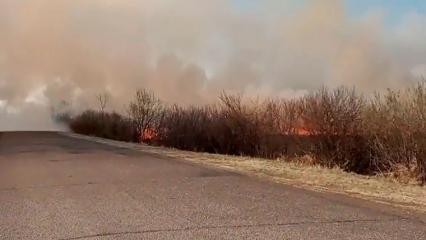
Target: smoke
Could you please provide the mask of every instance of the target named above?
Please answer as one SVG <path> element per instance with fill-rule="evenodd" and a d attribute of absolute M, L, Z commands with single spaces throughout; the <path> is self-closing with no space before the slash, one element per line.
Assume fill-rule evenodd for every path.
<path fill-rule="evenodd" d="M 363 17 L 354 19 L 345 12 L 343 1 L 336 0 L 300 1 L 259 0 L 252 8 L 241 7 L 233 0 L 189 0 L 183 1 L 165 0 L 30 0 L 25 1 L 1 0 L 0 5 L 0 129 L 51 129 L 56 127 L 54 121 L 50 120 L 51 111 L 65 101 L 76 111 L 96 106 L 96 94 L 107 93 L 110 97 L 108 108 L 121 110 L 137 88 L 147 88 L 153 90 L 165 101 L 184 104 L 197 104 L 211 101 L 224 89 L 251 95 L 293 97 L 320 86 L 352 85 L 364 91 L 371 91 L 408 84 L 426 73 L 426 17 L 417 13 L 409 14 L 396 25 L 385 26 L 381 12 L 371 12 Z"/>

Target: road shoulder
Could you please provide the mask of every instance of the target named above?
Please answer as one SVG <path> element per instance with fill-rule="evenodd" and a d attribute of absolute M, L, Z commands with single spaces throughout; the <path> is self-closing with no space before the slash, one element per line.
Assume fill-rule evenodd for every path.
<path fill-rule="evenodd" d="M 161 156 L 169 157 L 211 167 L 223 169 L 261 178 L 275 182 L 313 191 L 347 195 L 353 197 L 389 205 L 408 210 L 412 210 L 423 215 L 426 211 L 426 188 L 412 183 L 404 184 L 387 177 L 379 176 L 369 177 L 345 172 L 339 169 L 331 169 L 299 163 L 292 163 L 287 161 L 277 160 L 266 160 L 264 159 L 192 152 L 160 147 L 156 147 L 140 144 L 122 142 L 70 133 L 61 133 L 69 137 L 87 140 L 112 146 L 140 151 Z M 421 217 L 424 222 L 426 220 Z"/>

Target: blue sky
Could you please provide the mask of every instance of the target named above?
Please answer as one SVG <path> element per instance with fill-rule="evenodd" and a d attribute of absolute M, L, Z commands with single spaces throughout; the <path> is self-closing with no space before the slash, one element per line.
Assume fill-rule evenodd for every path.
<path fill-rule="evenodd" d="M 384 11 L 385 17 L 386 22 L 392 22 L 400 20 L 403 17 L 408 14 L 416 12 L 416 13 L 425 14 L 426 12 L 426 0 L 345 0 L 347 10 L 351 16 L 358 16 L 362 15 L 371 10 L 378 9 Z"/>
<path fill-rule="evenodd" d="M 364 15 L 370 11 L 381 11 L 384 13 L 384 17 L 385 21 L 389 23 L 396 22 L 408 14 L 416 12 L 416 13 L 425 14 L 426 12 L 426 0 L 344 0 L 346 9 L 349 15 L 356 18 Z M 255 6 L 263 0 L 232 0 L 238 8 L 245 9 L 252 9 L 257 7 Z M 293 0 L 298 3 L 304 1 L 316 1 L 314 0 Z"/>

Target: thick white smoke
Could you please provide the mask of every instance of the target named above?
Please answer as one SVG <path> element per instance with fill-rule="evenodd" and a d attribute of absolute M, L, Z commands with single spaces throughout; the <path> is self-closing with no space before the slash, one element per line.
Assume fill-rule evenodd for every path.
<path fill-rule="evenodd" d="M 164 100 L 184 104 L 199 103 L 212 101 L 222 89 L 241 92 L 251 95 L 268 95 L 295 96 L 322 85 L 354 85 L 362 90 L 369 91 L 401 86 L 421 77 L 426 71 L 426 17 L 415 13 L 408 15 L 398 25 L 385 27 L 380 14 L 373 13 L 357 19 L 348 17 L 344 9 L 343 2 L 338 0 L 322 0 L 308 1 L 304 4 L 288 0 L 268 0 L 258 1 L 257 6 L 250 10 L 235 6 L 231 0 L 71 0 L 0 0 L 0 129 L 50 129 L 54 127 L 50 117 L 50 109 L 60 106 L 62 101 L 69 102 L 74 110 L 95 107 L 97 94 L 106 92 L 111 96 L 109 108 L 122 109 L 137 88 L 147 88 L 153 90 Z"/>

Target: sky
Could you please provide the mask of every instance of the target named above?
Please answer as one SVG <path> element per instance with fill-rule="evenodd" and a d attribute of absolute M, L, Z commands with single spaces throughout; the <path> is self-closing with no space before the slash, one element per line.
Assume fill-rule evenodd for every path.
<path fill-rule="evenodd" d="M 408 14 L 414 14 L 412 13 L 423 14 L 426 12 L 426 1 L 422 0 L 346 0 L 346 7 L 349 14 L 355 17 L 363 15 L 370 11 L 375 10 L 383 12 L 385 21 L 390 24 L 397 22 L 403 18 Z"/>
<path fill-rule="evenodd" d="M 345 4 L 346 10 L 349 14 L 355 18 L 357 18 L 366 14 L 371 11 L 380 11 L 383 13 L 385 21 L 390 24 L 394 23 L 400 20 L 408 14 L 416 13 L 423 14 L 426 12 L 426 0 L 345 0 Z M 252 10 L 256 8 L 261 0 L 234 0 L 234 6 L 242 10 Z M 314 1 L 312 0 L 302 0 L 298 1 L 294 1 L 301 5 L 309 1 Z"/>

